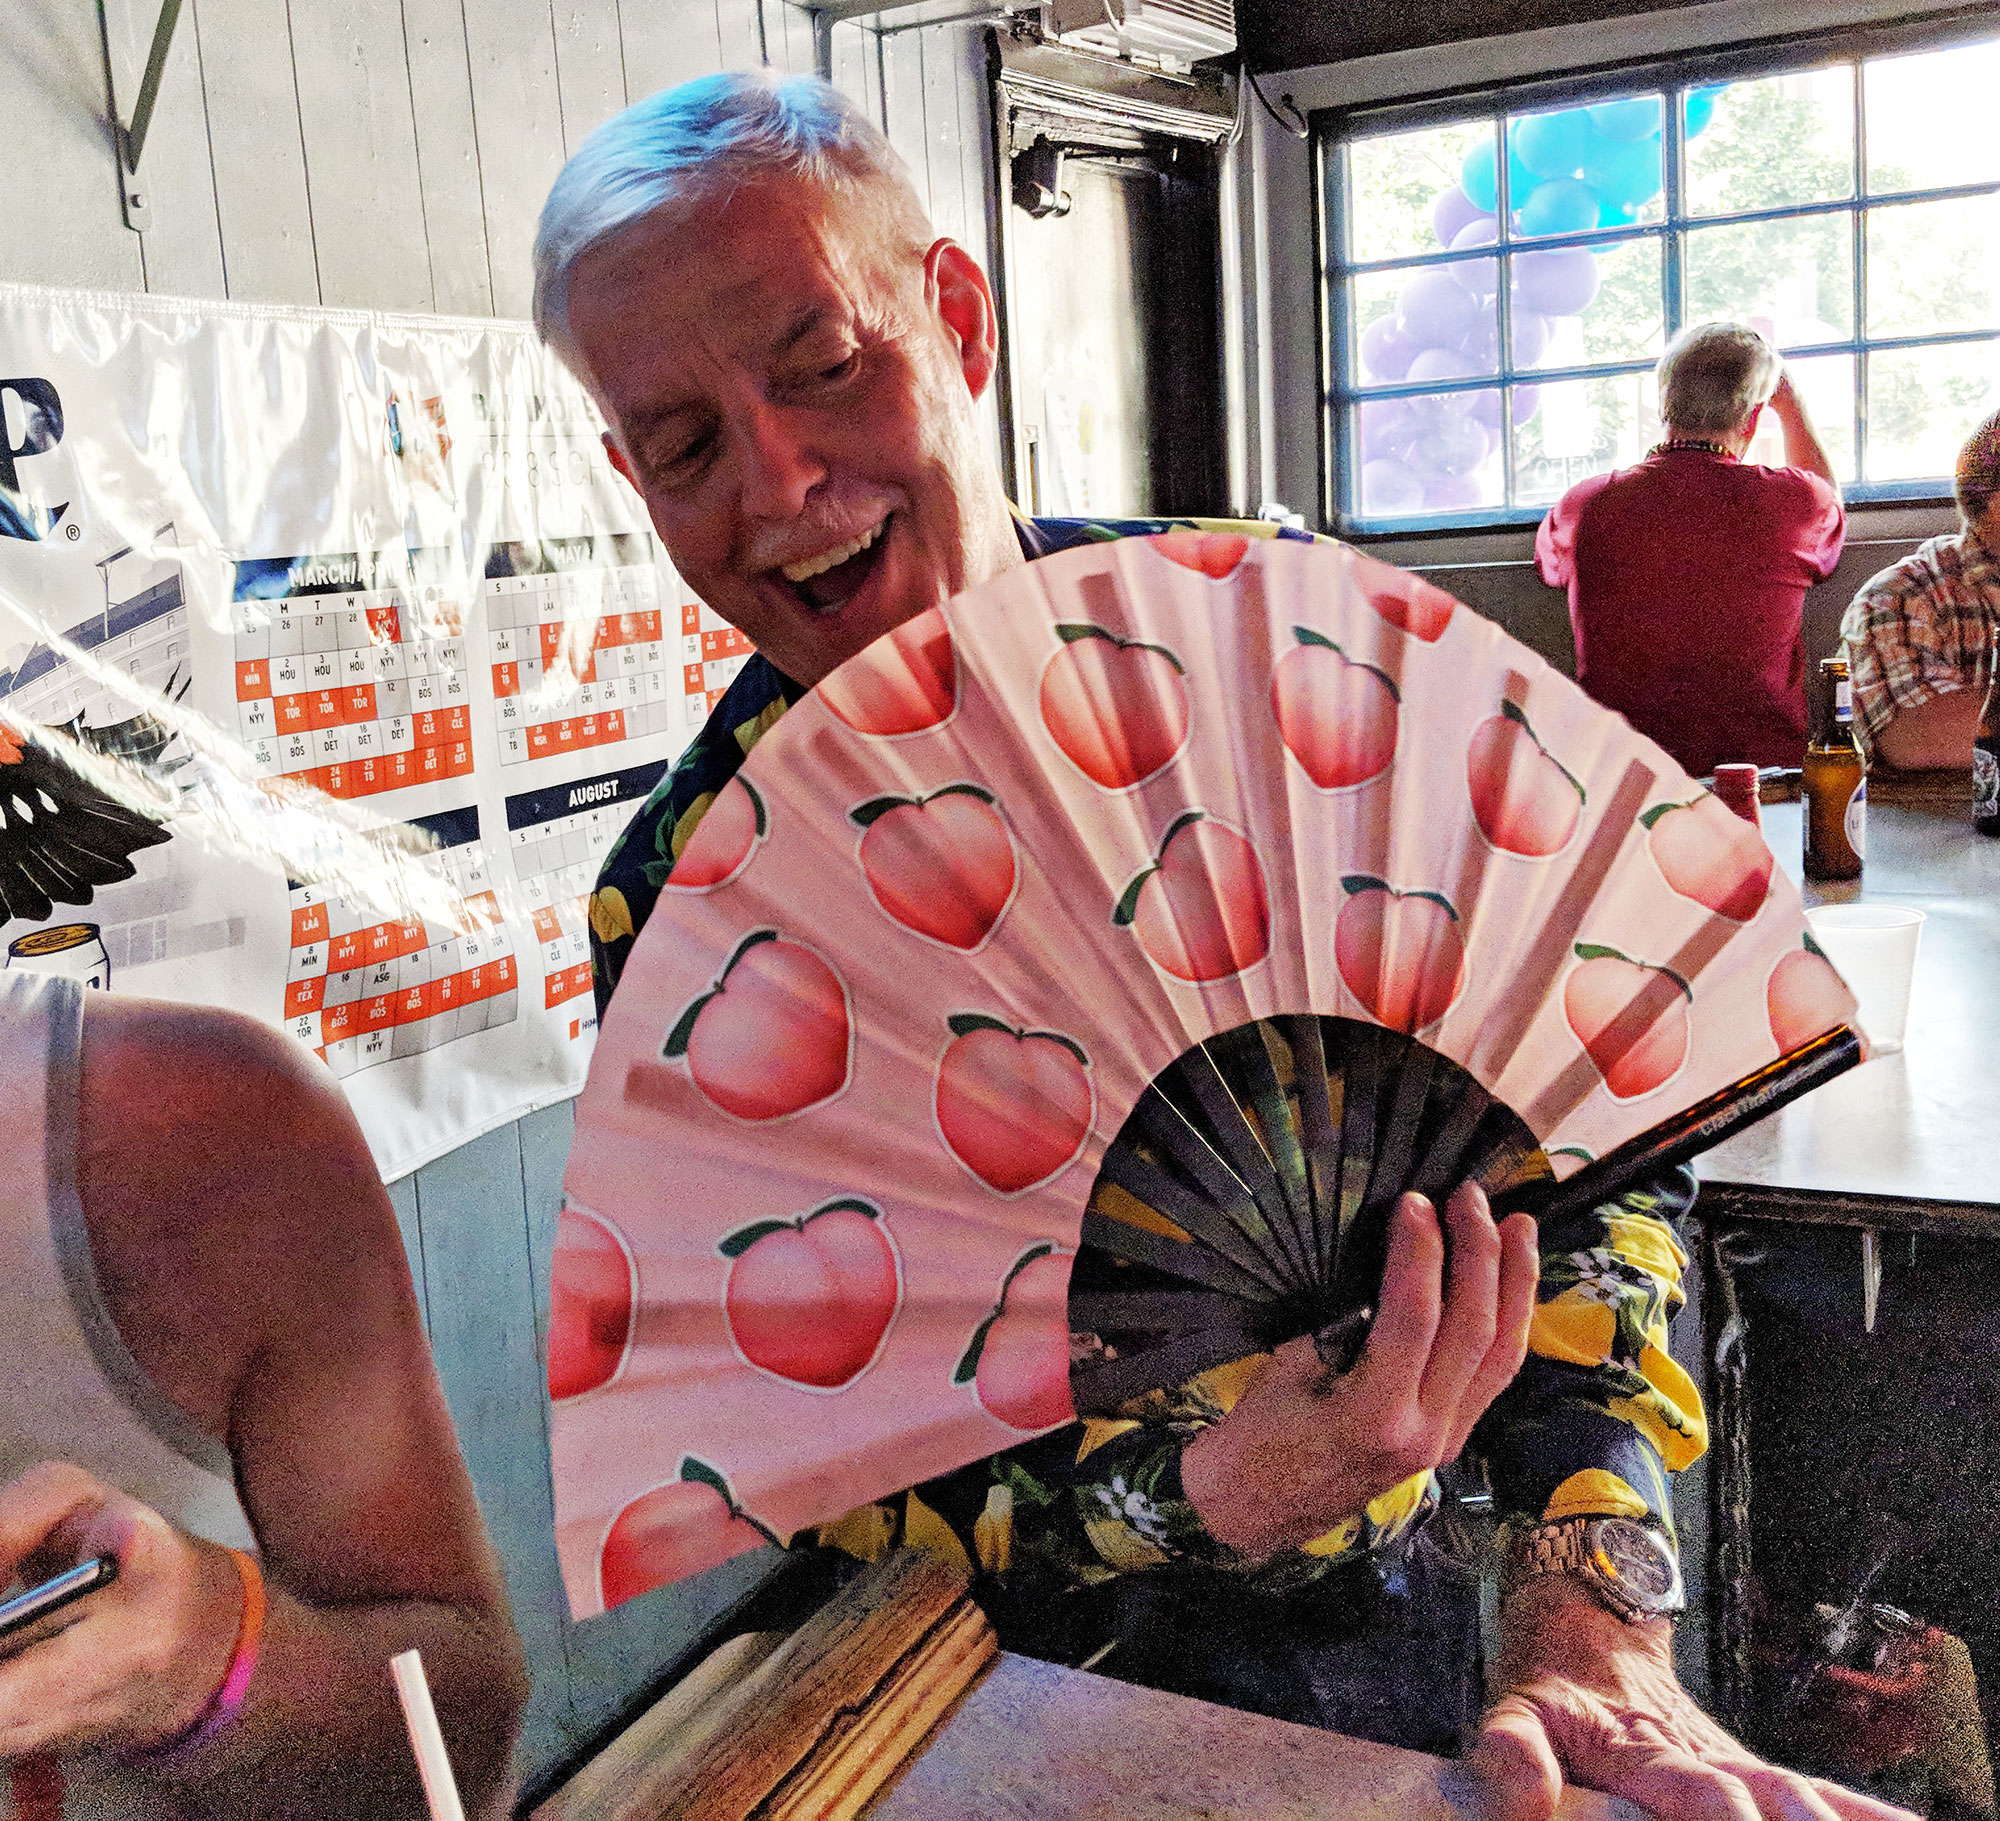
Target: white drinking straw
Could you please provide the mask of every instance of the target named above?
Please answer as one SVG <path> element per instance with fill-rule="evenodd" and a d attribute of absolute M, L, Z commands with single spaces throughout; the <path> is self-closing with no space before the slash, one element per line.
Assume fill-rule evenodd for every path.
<path fill-rule="evenodd" d="M 418 1649 L 409 1649 L 391 1658 L 390 1666 L 430 1811 L 431 1821 L 464 1821 L 464 1814 Z"/>

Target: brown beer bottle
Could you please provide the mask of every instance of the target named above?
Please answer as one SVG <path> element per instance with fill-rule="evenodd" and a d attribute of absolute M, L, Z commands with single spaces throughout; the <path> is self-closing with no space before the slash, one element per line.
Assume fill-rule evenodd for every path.
<path fill-rule="evenodd" d="M 1848 666 L 1844 656 L 1821 661 L 1812 735 L 1803 763 L 1804 833 L 1803 869 L 1807 878 L 1817 881 L 1851 880 L 1861 876 L 1865 843 L 1866 784 L 1863 762 L 1852 733 L 1852 705 Z"/>
<path fill-rule="evenodd" d="M 1978 834 L 2000 837 L 2000 625 L 1994 626 L 1989 649 L 1989 684 L 1973 749 L 1974 804 L 1972 821 Z"/>

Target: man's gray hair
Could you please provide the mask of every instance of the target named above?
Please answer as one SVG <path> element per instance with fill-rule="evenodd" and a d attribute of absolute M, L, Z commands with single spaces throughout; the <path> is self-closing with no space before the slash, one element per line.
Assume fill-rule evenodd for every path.
<path fill-rule="evenodd" d="M 573 370 L 590 382 L 568 325 L 568 286 L 581 257 L 664 211 L 669 218 L 720 205 L 736 187 L 761 176 L 782 173 L 833 191 L 878 187 L 900 218 L 928 245 L 928 220 L 903 159 L 857 105 L 833 86 L 814 76 L 777 77 L 767 72 L 724 72 L 665 89 L 615 115 L 592 133 L 560 172 L 541 213 L 534 253 L 533 319 L 542 337 Z"/>
<path fill-rule="evenodd" d="M 1711 322 L 1685 329 L 1667 348 L 1656 367 L 1660 419 L 1676 432 L 1709 437 L 1735 434 L 1756 407 L 1766 402 L 1775 387 L 1780 367 L 1779 356 L 1757 330 L 1737 323 Z"/>

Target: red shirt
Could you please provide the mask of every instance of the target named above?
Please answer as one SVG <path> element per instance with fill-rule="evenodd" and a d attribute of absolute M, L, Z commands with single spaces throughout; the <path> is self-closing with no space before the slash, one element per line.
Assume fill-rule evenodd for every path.
<path fill-rule="evenodd" d="M 1544 582 L 1568 589 L 1580 685 L 1595 699 L 1618 711 L 1698 777 L 1727 762 L 1797 765 L 1807 738 L 1802 629 L 1804 592 L 1831 573 L 1845 540 L 1844 511 L 1836 490 L 1822 478 L 1797 468 L 1771 469 L 1696 450 L 1653 454 L 1636 467 L 1593 478 L 1568 491 L 1543 521 L 1536 540 L 1537 565 Z"/>

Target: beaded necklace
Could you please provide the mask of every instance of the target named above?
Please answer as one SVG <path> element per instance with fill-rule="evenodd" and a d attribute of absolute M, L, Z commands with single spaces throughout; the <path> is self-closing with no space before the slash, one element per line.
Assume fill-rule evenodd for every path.
<path fill-rule="evenodd" d="M 1711 454 L 1729 459 L 1735 459 L 1731 451 L 1719 443 L 1707 440 L 1690 438 L 1673 438 L 1655 445 L 1649 452 L 1649 456 L 1680 452 L 1695 452 Z"/>

